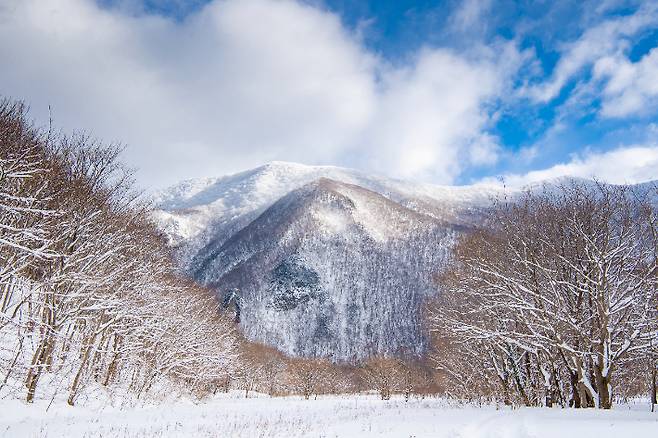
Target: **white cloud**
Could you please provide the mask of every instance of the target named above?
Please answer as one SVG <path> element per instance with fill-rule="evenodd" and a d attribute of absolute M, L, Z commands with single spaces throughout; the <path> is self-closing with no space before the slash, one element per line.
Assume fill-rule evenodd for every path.
<path fill-rule="evenodd" d="M 453 29 L 462 32 L 472 32 L 480 30 L 486 25 L 486 21 L 484 15 L 488 13 L 492 7 L 492 0 L 464 0 L 452 15 L 450 21 Z"/>
<path fill-rule="evenodd" d="M 650 181 L 658 179 L 658 144 L 650 144 L 647 145 L 624 146 L 606 152 L 598 153 L 591 152 L 572 156 L 569 162 L 558 164 L 546 169 L 532 171 L 525 174 L 509 174 L 504 176 L 505 183 L 512 187 L 520 187 L 533 183 L 564 177 L 596 178 L 604 182 L 615 184 L 630 184 Z M 496 179 L 486 179 L 485 182 L 496 182 Z"/>
<path fill-rule="evenodd" d="M 471 162 L 476 165 L 488 165 L 495 164 L 498 160 L 501 148 L 497 138 L 489 134 L 484 133 L 474 140 L 470 147 L 470 154 Z"/>
<path fill-rule="evenodd" d="M 35 115 L 43 121 L 49 104 L 53 107 L 56 124 L 68 129 L 87 129 L 105 140 L 118 140 L 129 144 L 126 160 L 140 168 L 140 181 L 145 185 L 169 184 L 186 177 L 217 175 L 257 165 L 274 159 L 316 163 L 350 164 L 349 159 L 359 159 L 363 168 L 401 176 L 425 176 L 449 184 L 466 166 L 495 162 L 497 153 L 496 140 L 485 133 L 489 120 L 489 104 L 505 92 L 507 83 L 521 59 L 513 44 L 481 51 L 476 58 L 443 49 L 425 49 L 417 54 L 412 64 L 395 68 L 365 49 L 357 34 L 344 28 L 336 15 L 294 0 L 216 0 L 179 23 L 165 18 L 99 8 L 93 0 L 5 0 L 0 6 L 0 94 L 26 99 L 32 106 Z"/>
<path fill-rule="evenodd" d="M 637 62 L 633 63 L 622 57 L 608 57 L 600 59 L 594 66 L 594 75 L 597 79 L 606 80 L 607 82 L 603 91 L 603 99 L 601 113 L 607 117 L 624 117 L 629 115 L 648 112 L 654 108 L 658 97 L 658 48 L 654 48 Z"/>
<path fill-rule="evenodd" d="M 625 58 L 624 53 L 630 45 L 629 39 L 644 30 L 658 24 L 658 4 L 654 1 L 647 1 L 634 14 L 626 16 L 609 19 L 600 23 L 584 32 L 579 39 L 562 47 L 560 58 L 550 78 L 546 81 L 526 88 L 523 93 L 537 102 L 547 102 L 557 97 L 566 84 L 586 68 L 607 57 Z"/>
<path fill-rule="evenodd" d="M 500 78 L 506 76 L 499 65 L 494 64 L 484 52 L 479 62 L 471 62 L 447 50 L 427 50 L 420 53 L 413 66 L 406 69 L 393 69 L 384 73 L 378 98 L 378 109 L 364 134 L 364 144 L 369 143 L 375 147 L 361 150 L 363 162 L 368 162 L 379 171 L 384 171 L 403 178 L 425 178 L 441 183 L 450 183 L 469 164 L 489 164 L 495 161 L 498 149 L 496 139 L 480 131 L 490 121 L 485 102 L 502 94 L 505 84 Z M 501 49 L 508 60 L 518 58 L 518 54 L 512 46 Z M 517 60 L 509 62 L 516 64 Z"/>

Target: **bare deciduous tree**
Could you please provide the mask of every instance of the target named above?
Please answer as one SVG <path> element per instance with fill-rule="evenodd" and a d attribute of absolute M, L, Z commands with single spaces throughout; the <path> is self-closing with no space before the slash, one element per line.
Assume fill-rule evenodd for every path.
<path fill-rule="evenodd" d="M 42 133 L 28 122 L 24 106 L 3 100 L 0 105 L 0 303 L 0 368 L 3 373 L 0 391 L 15 392 L 24 389 L 28 403 L 35 399 L 43 378 L 66 385 L 69 404 L 74 404 L 82 388 L 91 384 L 110 386 L 127 384 L 138 396 L 151 390 L 158 381 L 202 395 L 211 390 L 213 383 L 233 373 L 237 359 L 237 341 L 232 322 L 219 315 L 216 301 L 203 289 L 177 276 L 164 241 L 148 218 L 148 205 L 141 205 L 133 189 L 130 173 L 119 162 L 121 147 L 100 144 L 85 136 L 65 137 Z"/>
<path fill-rule="evenodd" d="M 499 205 L 492 213 L 484 227 L 464 237 L 457 246 L 455 268 L 443 277 L 444 290 L 431 318 L 433 329 L 449 338 L 454 352 L 465 367 L 438 356 L 438 363 L 456 378 L 463 379 L 463 369 L 476 362 L 476 369 L 465 370 L 467 374 L 480 373 L 486 381 L 482 388 L 506 399 L 511 395 L 525 405 L 552 404 L 555 400 L 577 407 L 594 406 L 609 409 L 613 400 L 618 370 L 629 362 L 646 357 L 656 325 L 656 273 L 655 250 L 651 244 L 656 225 L 645 219 L 654 209 L 645 196 L 626 187 L 589 183 L 574 183 L 560 187 L 527 193 L 517 202 Z"/>

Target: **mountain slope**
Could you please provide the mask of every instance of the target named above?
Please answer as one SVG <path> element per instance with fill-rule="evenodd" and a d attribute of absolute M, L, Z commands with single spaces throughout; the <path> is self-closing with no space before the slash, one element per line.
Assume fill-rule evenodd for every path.
<path fill-rule="evenodd" d="M 278 162 L 226 177 L 186 181 L 157 195 L 156 201 L 160 207 L 153 215 L 176 249 L 181 269 L 200 283 L 212 287 L 223 301 L 239 308 L 241 329 L 248 338 L 272 345 L 291 355 L 329 357 L 341 361 L 356 361 L 374 354 L 422 354 L 428 343 L 419 318 L 425 298 L 437 292 L 432 279 L 446 262 L 455 236 L 498 191 L 487 187 L 438 187 L 367 175 L 357 171 L 328 166 L 317 167 Z"/>
<path fill-rule="evenodd" d="M 336 360 L 358 360 L 377 353 L 423 353 L 426 340 L 418 318 L 424 299 L 436 291 L 429 274 L 437 271 L 445 262 L 455 229 L 430 216 L 415 212 L 369 190 L 353 185 L 322 178 L 289 193 L 263 212 L 257 219 L 225 241 L 221 238 L 207 245 L 193 260 L 194 279 L 216 289 L 219 294 L 231 294 L 236 289 L 241 303 L 241 327 L 248 338 L 271 344 L 292 355 L 330 357 Z"/>
<path fill-rule="evenodd" d="M 437 291 L 433 279 L 447 262 L 456 236 L 478 221 L 479 213 L 490 205 L 493 198 L 504 195 L 513 200 L 521 191 L 488 186 L 446 187 L 418 184 L 364 174 L 357 171 L 328 166 L 315 167 L 288 163 L 272 163 L 255 169 L 226 177 L 186 181 L 159 194 L 156 199 L 160 207 L 153 215 L 176 249 L 182 271 L 204 285 L 212 287 L 223 302 L 240 310 L 240 328 L 249 339 L 272 345 L 291 355 L 329 357 L 339 361 L 357 361 L 373 354 L 423 354 L 428 343 L 420 320 L 423 302 Z M 558 185 L 572 183 L 573 179 L 563 179 L 532 185 L 529 190 L 555 190 Z M 637 186 L 646 191 L 651 185 Z"/>
<path fill-rule="evenodd" d="M 177 185 L 156 194 L 154 200 L 158 208 L 154 213 L 155 219 L 169 237 L 171 245 L 177 248 L 181 265 L 187 273 L 191 271 L 191 264 L 195 254 L 212 240 L 226 239 L 247 225 L 282 196 L 320 178 L 326 178 L 366 188 L 415 211 L 422 212 L 431 216 L 454 222 L 467 222 L 470 213 L 487 204 L 492 196 L 500 195 L 500 189 L 489 186 L 446 187 L 414 183 L 377 176 L 367 175 L 359 171 L 331 166 L 308 166 L 294 163 L 274 162 L 251 170 L 228 176 L 184 181 Z"/>

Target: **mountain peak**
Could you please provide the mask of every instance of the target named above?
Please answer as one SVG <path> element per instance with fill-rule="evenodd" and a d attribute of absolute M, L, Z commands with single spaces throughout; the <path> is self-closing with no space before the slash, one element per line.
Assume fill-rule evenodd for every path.
<path fill-rule="evenodd" d="M 360 359 L 371 354 L 394 354 L 399 348 L 410 347 L 416 354 L 424 351 L 426 340 L 420 319 L 407 317 L 420 314 L 424 298 L 436 292 L 434 276 L 447 261 L 456 236 L 479 219 L 482 209 L 503 193 L 501 187 L 480 185 L 456 187 L 437 186 L 401 181 L 334 166 L 314 166 L 277 161 L 229 176 L 185 181 L 163 193 L 155 218 L 174 246 L 182 269 L 201 283 L 214 289 L 218 295 L 239 291 L 242 330 L 247 338 L 271 344 L 292 355 L 333 357 L 338 360 Z M 547 189 L 553 187 L 561 181 L 547 181 Z M 507 193 L 516 196 L 519 190 Z"/>
<path fill-rule="evenodd" d="M 173 244 L 189 241 L 198 241 L 197 246 L 207 241 L 208 230 L 236 231 L 236 227 L 243 226 L 283 196 L 305 185 L 322 178 L 367 189 L 405 207 L 435 217 L 455 216 L 456 210 L 489 204 L 492 197 L 500 193 L 499 189 L 479 186 L 451 187 L 415 183 L 367 174 L 357 170 L 332 166 L 313 166 L 281 161 L 273 161 L 253 169 L 220 177 L 187 180 L 157 193 L 154 197 L 156 208 L 154 215 L 156 220 L 165 230 Z M 445 205 L 452 206 L 446 210 Z"/>
<path fill-rule="evenodd" d="M 361 360 L 373 354 L 392 354 L 405 349 L 416 354 L 424 352 L 427 340 L 418 319 L 410 316 L 419 314 L 424 298 L 435 293 L 432 273 L 443 265 L 448 247 L 453 240 L 453 228 L 431 217 L 421 214 L 369 189 L 325 176 L 313 175 L 314 179 L 282 196 L 263 211 L 249 213 L 246 220 L 232 232 L 210 227 L 209 240 L 198 249 L 189 263 L 189 270 L 194 279 L 216 291 L 220 298 L 227 294 L 239 294 L 241 329 L 247 338 L 272 345 L 293 356 L 329 357 L 341 361 Z"/>

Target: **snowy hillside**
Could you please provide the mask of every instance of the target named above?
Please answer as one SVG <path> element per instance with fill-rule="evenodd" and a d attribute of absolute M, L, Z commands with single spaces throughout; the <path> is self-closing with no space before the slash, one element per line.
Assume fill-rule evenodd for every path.
<path fill-rule="evenodd" d="M 425 299 L 437 291 L 432 279 L 446 262 L 455 235 L 477 209 L 486 205 L 500 189 L 489 187 L 439 187 L 371 176 L 352 170 L 328 166 L 316 167 L 287 163 L 271 163 L 253 170 L 221 178 L 186 181 L 157 195 L 158 210 L 154 214 L 177 250 L 183 270 L 201 283 L 213 287 L 220 298 L 235 297 L 227 305 L 239 307 L 241 328 L 248 338 L 274 345 L 290 355 L 320 357 L 351 361 L 382 353 L 423 354 L 428 342 L 420 323 L 421 309 Z"/>
<path fill-rule="evenodd" d="M 240 327 L 248 338 L 272 345 L 291 355 L 353 361 L 375 354 L 423 354 L 428 343 L 419 318 L 424 301 L 438 291 L 434 279 L 449 259 L 452 244 L 459 233 L 478 221 L 479 213 L 496 198 L 517 196 L 522 190 L 506 190 L 497 185 L 479 185 L 459 187 L 434 186 L 369 175 L 354 170 L 328 166 L 309 166 L 291 163 L 274 162 L 249 171 L 223 177 L 185 181 L 156 195 L 157 210 L 153 214 L 175 249 L 181 269 L 200 283 L 211 287 L 226 305 L 240 313 Z M 570 180 L 558 180 L 533 185 L 529 190 L 552 190 Z"/>
<path fill-rule="evenodd" d="M 380 353 L 404 352 L 422 354 L 426 345 L 419 319 L 424 298 L 436 292 L 430 276 L 445 263 L 455 230 L 427 215 L 416 213 L 369 190 L 327 179 L 320 179 L 288 194 L 278 201 L 247 226 L 225 241 L 211 242 L 193 260 L 195 280 L 215 288 L 221 296 L 237 289 L 241 307 L 241 326 L 248 338 L 271 344 L 291 355 L 329 357 L 340 360 L 356 360 Z"/>
<path fill-rule="evenodd" d="M 293 163 L 273 162 L 255 169 L 223 177 L 188 180 L 155 194 L 154 201 L 159 209 L 157 213 L 167 225 L 175 242 L 195 238 L 204 231 L 205 227 L 222 223 L 229 223 L 244 216 L 260 212 L 291 191 L 321 178 L 326 178 L 359 186 L 373 191 L 401 204 L 412 204 L 413 209 L 440 214 L 441 210 L 438 204 L 442 203 L 448 208 L 485 205 L 491 197 L 502 193 L 498 186 L 439 186 L 415 183 L 365 174 L 355 170 L 331 166 L 309 166 Z"/>
<path fill-rule="evenodd" d="M 181 264 L 187 270 L 195 253 L 212 240 L 226 239 L 249 223 L 281 197 L 288 193 L 320 178 L 326 178 L 363 187 L 410 208 L 436 217 L 457 220 L 464 212 L 487 204 L 492 196 L 501 195 L 500 187 L 487 185 L 456 187 L 414 183 L 378 176 L 368 175 L 355 170 L 331 166 L 312 166 L 283 162 L 273 162 L 251 170 L 223 177 L 188 180 L 154 194 L 154 203 L 158 208 L 154 213 L 156 220 L 169 237 L 172 245 L 180 248 Z"/>
<path fill-rule="evenodd" d="M 361 186 L 396 200 L 407 198 L 425 198 L 440 201 L 449 201 L 461 203 L 484 203 L 490 195 L 500 192 L 496 185 L 458 186 L 440 186 L 428 184 L 416 183 L 379 176 L 366 174 L 357 170 L 332 166 L 311 166 L 287 162 L 272 162 L 257 168 L 236 174 L 215 178 L 207 178 L 187 180 L 157 193 L 154 198 L 158 206 L 164 210 L 174 210 L 187 209 L 213 204 L 217 211 L 236 209 L 257 208 L 278 198 L 288 192 L 320 178 L 326 178 Z"/>

